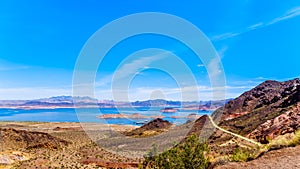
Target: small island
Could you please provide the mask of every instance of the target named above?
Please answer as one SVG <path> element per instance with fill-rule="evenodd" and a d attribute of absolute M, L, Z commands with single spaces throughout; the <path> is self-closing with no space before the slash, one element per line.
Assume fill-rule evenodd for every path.
<path fill-rule="evenodd" d="M 164 108 L 160 110 L 160 112 L 165 113 L 174 113 L 178 111 L 178 109 L 172 108 L 168 107 L 170 108 Z"/>

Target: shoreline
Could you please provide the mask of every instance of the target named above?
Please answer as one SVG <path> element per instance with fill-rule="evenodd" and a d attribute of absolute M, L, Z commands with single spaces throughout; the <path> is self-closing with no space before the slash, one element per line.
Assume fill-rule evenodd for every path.
<path fill-rule="evenodd" d="M 90 123 L 70 122 L 52 122 L 32 121 L 6 121 L 0 120 L 0 128 L 10 128 L 28 130 L 34 129 L 35 131 L 48 132 L 46 133 L 51 132 L 68 131 L 74 129 L 74 131 L 85 131 L 84 128 L 86 127 L 90 128 L 90 126 L 94 126 L 90 129 L 96 130 L 99 128 L 108 127 L 113 129 L 111 130 L 120 131 L 126 131 L 134 129 L 139 127 L 140 126 L 130 125 L 109 124 L 94 123 Z"/>

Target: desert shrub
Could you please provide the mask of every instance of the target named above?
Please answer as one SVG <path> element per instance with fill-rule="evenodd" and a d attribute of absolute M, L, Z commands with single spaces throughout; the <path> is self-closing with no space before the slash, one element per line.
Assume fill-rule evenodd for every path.
<path fill-rule="evenodd" d="M 296 146 L 300 144 L 300 129 L 296 131 L 295 132 L 293 135 L 286 135 L 280 136 L 277 138 L 273 140 L 270 140 L 270 142 L 267 146 L 267 150 L 274 150 L 286 147 L 292 147 Z"/>
<path fill-rule="evenodd" d="M 300 130 L 297 130 L 295 133 L 294 137 L 290 140 L 289 145 L 290 146 L 296 146 L 300 144 Z"/>
<path fill-rule="evenodd" d="M 200 142 L 198 137 L 196 135 L 192 135 L 186 139 L 187 140 L 177 145 L 171 149 L 160 154 L 155 156 L 147 156 L 144 161 L 140 168 L 151 168 L 168 169 L 172 168 L 185 169 L 195 169 L 208 168 L 209 164 L 209 159 L 206 155 L 206 154 L 209 150 L 208 145 L 205 143 Z M 152 155 L 156 153 L 157 149 L 158 148 L 154 146 L 152 152 L 151 150 L 149 155 Z"/>
<path fill-rule="evenodd" d="M 248 150 L 244 149 L 238 147 L 234 152 L 231 157 L 231 161 L 237 162 L 241 162 L 250 161 L 248 160 L 253 159 L 253 156 Z"/>

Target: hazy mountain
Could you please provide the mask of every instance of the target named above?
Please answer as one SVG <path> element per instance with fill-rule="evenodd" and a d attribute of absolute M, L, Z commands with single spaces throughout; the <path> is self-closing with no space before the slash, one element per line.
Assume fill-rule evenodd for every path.
<path fill-rule="evenodd" d="M 193 102 L 189 101 L 187 102 L 173 101 L 160 99 L 152 100 L 141 101 L 129 102 L 118 102 L 111 100 L 98 100 L 94 98 L 88 97 L 83 97 L 61 96 L 56 96 L 54 97 L 46 98 L 30 100 L 0 100 L 0 107 L 5 108 L 45 108 L 50 107 L 54 108 L 67 107 L 74 107 L 74 102 L 76 107 L 93 107 L 97 106 L 102 108 L 109 107 L 139 107 L 183 107 L 187 109 L 196 110 L 204 110 L 215 109 L 220 107 L 230 100 L 218 101 L 200 101 L 199 103 L 195 101 Z"/>

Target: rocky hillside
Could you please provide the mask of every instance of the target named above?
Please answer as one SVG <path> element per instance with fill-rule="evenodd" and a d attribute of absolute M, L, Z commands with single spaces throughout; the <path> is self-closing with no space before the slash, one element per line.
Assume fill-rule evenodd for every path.
<path fill-rule="evenodd" d="M 221 123 L 218 125 L 231 131 L 257 140 L 265 144 L 269 138 L 273 138 L 283 134 L 293 132 L 300 127 L 300 79 L 294 79 L 286 82 L 270 81 L 266 81 L 249 91 L 244 93 L 239 97 L 229 102 L 223 107 L 215 111 L 213 115 L 215 118 L 219 113 L 223 113 Z"/>
<path fill-rule="evenodd" d="M 50 134 L 39 132 L 34 131 L 18 130 L 11 128 L 0 128 L 0 132 L 2 148 L 5 150 L 20 150 L 24 149 L 41 148 L 58 149 L 65 145 L 70 144 L 66 141 L 52 136 Z"/>

